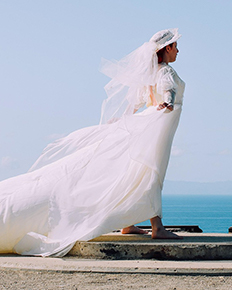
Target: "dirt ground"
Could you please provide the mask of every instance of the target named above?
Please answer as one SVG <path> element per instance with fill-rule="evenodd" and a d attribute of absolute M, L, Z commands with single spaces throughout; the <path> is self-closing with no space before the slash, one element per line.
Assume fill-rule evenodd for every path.
<path fill-rule="evenodd" d="M 69 290 L 104 289 L 116 290 L 129 289 L 175 290 L 194 290 L 217 289 L 224 290 L 232 289 L 232 276 L 190 275 L 177 275 L 169 274 L 171 275 L 149 274 L 114 274 L 92 273 L 82 273 L 60 272 L 17 270 L 5 269 L 0 271 L 0 289 L 12 289 L 16 290 L 23 289 L 30 290 L 65 289 Z"/>

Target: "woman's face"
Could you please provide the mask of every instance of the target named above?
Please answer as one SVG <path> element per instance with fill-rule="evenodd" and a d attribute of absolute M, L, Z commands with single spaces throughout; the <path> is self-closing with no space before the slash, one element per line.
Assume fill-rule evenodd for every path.
<path fill-rule="evenodd" d="M 172 46 L 173 47 L 169 46 L 170 48 L 169 53 L 168 51 L 169 55 L 169 62 L 174 62 L 176 60 L 177 54 L 179 51 L 177 47 L 177 42 L 174 42 Z"/>

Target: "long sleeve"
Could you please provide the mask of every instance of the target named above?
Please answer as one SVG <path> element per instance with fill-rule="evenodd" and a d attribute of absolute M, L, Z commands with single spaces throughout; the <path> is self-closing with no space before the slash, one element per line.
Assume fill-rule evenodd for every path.
<path fill-rule="evenodd" d="M 173 105 L 175 100 L 175 91 L 173 90 L 167 90 L 169 91 L 164 91 L 163 98 L 164 102 L 168 104 L 169 105 Z"/>

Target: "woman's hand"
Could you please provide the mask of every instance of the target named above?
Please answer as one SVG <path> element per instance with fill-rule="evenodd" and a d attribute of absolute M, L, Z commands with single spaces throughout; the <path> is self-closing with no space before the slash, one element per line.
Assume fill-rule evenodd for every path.
<path fill-rule="evenodd" d="M 168 110 L 173 111 L 173 105 L 172 104 L 168 104 L 164 102 L 165 103 L 159 104 L 159 105 L 157 109 L 157 110 L 161 110 L 165 108 L 165 106 Z"/>

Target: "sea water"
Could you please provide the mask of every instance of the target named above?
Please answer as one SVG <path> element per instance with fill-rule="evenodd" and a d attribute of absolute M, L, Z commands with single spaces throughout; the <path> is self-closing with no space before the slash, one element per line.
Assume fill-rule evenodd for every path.
<path fill-rule="evenodd" d="M 189 195 L 163 195 L 163 225 L 198 225 L 202 229 L 204 233 L 228 233 L 228 228 L 232 226 L 232 195 Z M 139 225 L 150 225 L 150 221 L 145 221 Z"/>

